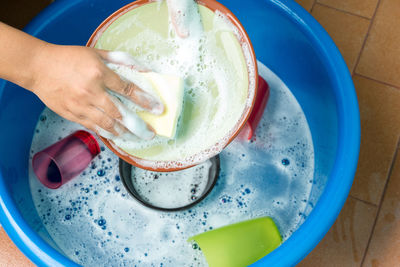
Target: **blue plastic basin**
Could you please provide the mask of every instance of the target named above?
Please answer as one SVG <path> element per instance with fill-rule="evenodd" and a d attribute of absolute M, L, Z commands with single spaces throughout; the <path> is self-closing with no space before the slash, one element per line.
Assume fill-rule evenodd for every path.
<path fill-rule="evenodd" d="M 306 256 L 318 243 L 330 228 L 338 215 L 347 197 L 352 184 L 357 163 L 360 140 L 359 114 L 356 96 L 350 74 L 337 48 L 322 27 L 303 9 L 291 0 L 221 0 L 222 3 L 235 13 L 246 29 L 254 45 L 257 58 L 275 72 L 290 88 L 305 112 L 312 134 L 315 152 L 315 183 L 312 189 L 310 202 L 315 204 L 308 207 L 310 214 L 296 232 L 280 247 L 253 265 L 256 266 L 293 266 Z M 33 204 L 28 181 L 28 163 L 29 151 L 35 125 L 44 106 L 34 95 L 12 84 L 0 80 L 0 220 L 6 232 L 27 257 L 39 266 L 76 266 L 76 264 L 53 248 L 50 236 L 44 231 Z M 89 0 L 57 0 L 32 21 L 25 29 L 29 33 L 50 42 L 61 44 L 84 45 L 96 27 L 113 12 L 131 1 Z M 48 238 L 39 237 L 38 231 L 42 231 L 41 235 Z"/>

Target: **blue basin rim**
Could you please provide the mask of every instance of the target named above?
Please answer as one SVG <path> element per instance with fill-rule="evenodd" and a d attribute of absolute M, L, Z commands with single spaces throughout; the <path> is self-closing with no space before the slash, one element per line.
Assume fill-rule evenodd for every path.
<path fill-rule="evenodd" d="M 360 143 L 360 123 L 357 99 L 350 73 L 339 51 L 327 33 L 313 17 L 293 0 L 258 0 L 262 1 L 268 1 L 282 12 L 286 13 L 287 17 L 299 26 L 300 30 L 308 36 L 313 46 L 317 48 L 323 63 L 330 72 L 329 74 L 336 89 L 338 116 L 339 127 L 338 132 L 338 146 L 334 165 L 327 182 L 325 189 L 313 210 L 301 226 L 282 246 L 252 265 L 253 266 L 293 266 L 300 261 L 317 245 L 333 224 L 344 204 L 350 191 L 356 169 Z M 36 264 L 40 266 L 79 266 L 57 251 L 49 245 L 35 233 L 24 220 L 8 191 L 0 171 L 0 220 L 3 227 L 12 240 L 25 255 Z M 37 35 L 49 24 L 64 12 L 83 0 L 57 0 L 38 15 L 25 29 L 28 34 Z M 6 82 L 0 80 L 0 97 Z"/>

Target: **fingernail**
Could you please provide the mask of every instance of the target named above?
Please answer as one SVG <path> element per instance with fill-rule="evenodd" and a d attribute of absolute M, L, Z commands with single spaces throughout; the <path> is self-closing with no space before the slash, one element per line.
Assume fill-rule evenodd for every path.
<path fill-rule="evenodd" d="M 154 115 L 159 115 L 163 114 L 164 110 L 164 106 L 161 102 L 155 101 L 157 102 L 154 102 L 152 106 L 151 113 L 156 114 Z"/>
<path fill-rule="evenodd" d="M 143 102 L 144 102 L 146 103 L 146 107 L 141 106 L 144 108 L 149 112 L 155 115 L 161 115 L 164 111 L 164 106 L 162 102 L 161 102 L 159 98 L 149 94 L 150 93 L 142 92 L 137 92 L 138 95 L 139 93 L 141 98 L 142 96 Z"/>

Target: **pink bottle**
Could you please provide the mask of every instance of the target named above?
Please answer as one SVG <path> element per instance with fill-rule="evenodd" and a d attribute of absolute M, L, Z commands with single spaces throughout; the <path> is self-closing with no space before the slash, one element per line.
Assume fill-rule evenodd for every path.
<path fill-rule="evenodd" d="M 93 135 L 83 130 L 79 130 L 34 155 L 32 162 L 33 169 L 36 175 L 43 185 L 51 189 L 55 189 L 66 183 L 78 175 L 87 167 L 94 157 L 100 153 L 100 148 L 97 141 Z"/>

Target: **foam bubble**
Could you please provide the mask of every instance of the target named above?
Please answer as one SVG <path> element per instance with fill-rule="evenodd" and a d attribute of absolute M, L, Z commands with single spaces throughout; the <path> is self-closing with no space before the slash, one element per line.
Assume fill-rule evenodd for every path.
<path fill-rule="evenodd" d="M 199 7 L 201 15 L 211 18 L 211 22 L 204 29 L 198 25 L 199 19 L 196 5 L 188 6 L 188 2 L 195 1 L 175 1 L 182 5 L 177 7 L 186 19 L 194 17 L 189 23 L 190 35 L 186 38 L 181 38 L 172 34 L 164 35 L 163 31 L 158 31 L 146 25 L 139 25 L 144 12 L 138 17 L 135 10 L 130 11 L 106 30 L 96 46 L 102 48 L 126 51 L 132 54 L 139 63 L 156 72 L 177 75 L 183 77 L 185 82 L 185 88 L 183 112 L 178 122 L 176 138 L 172 141 L 158 136 L 150 141 L 129 140 L 127 137 L 113 138 L 113 144 L 133 156 L 137 162 L 144 166 L 152 168 L 162 167 L 171 168 L 190 165 L 201 162 L 220 152 L 226 146 L 233 131 L 238 125 L 244 110 L 252 105 L 250 99 L 254 96 L 255 88 L 254 77 L 255 67 L 250 54 L 250 48 L 238 41 L 242 39 L 238 30 L 225 15 L 218 11 L 214 13 L 204 7 Z M 114 71 L 126 79 L 135 82 L 136 78 L 135 74 L 129 67 L 110 65 Z M 162 10 L 167 7 L 164 3 L 153 3 L 160 11 L 160 21 L 162 21 Z M 139 30 L 129 34 L 123 34 L 133 29 L 126 27 L 126 23 Z M 236 51 L 234 59 L 232 57 L 232 51 Z M 112 39 L 119 39 L 118 44 Z M 129 12 L 133 15 L 128 18 Z M 143 82 L 144 87 L 148 86 Z"/>
<path fill-rule="evenodd" d="M 142 198 L 150 204 L 157 207 L 166 208 L 173 208 L 186 206 L 193 202 L 202 195 L 206 188 L 209 177 L 209 173 L 212 161 L 208 160 L 207 161 L 194 167 L 180 171 L 167 173 L 163 173 L 148 171 L 138 168 L 132 167 L 132 180 L 135 189 Z"/>
<path fill-rule="evenodd" d="M 314 159 L 313 143 L 306 119 L 298 103 L 287 87 L 267 68 L 259 65 L 260 73 L 270 85 L 270 98 L 254 138 L 249 142 L 234 141 L 220 154 L 221 170 L 216 186 L 206 198 L 190 210 L 166 213 L 155 211 L 143 206 L 128 195 L 119 176 L 118 167 L 118 157 L 101 143 L 101 157 L 96 157 L 88 168 L 78 177 L 56 190 L 46 189 L 35 176 L 30 163 L 29 179 L 33 202 L 44 226 L 39 227 L 39 234 L 49 233 L 54 242 L 65 255 L 79 264 L 87 266 L 196 266 L 207 266 L 206 261 L 201 251 L 185 241 L 189 237 L 205 231 L 233 223 L 263 216 L 271 216 L 277 224 L 284 239 L 288 239 L 305 218 L 304 212 L 309 200 L 309 194 L 313 183 Z M 48 109 L 44 109 L 38 122 L 31 146 L 30 162 L 35 153 L 82 127 L 74 123 L 66 121 Z"/>

